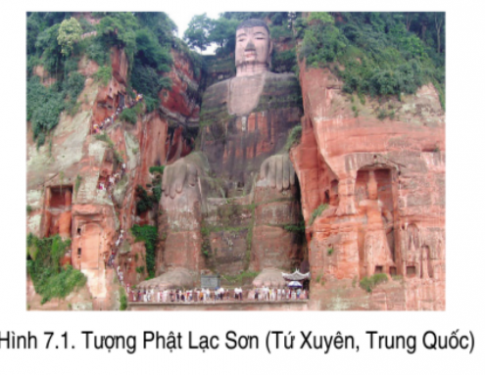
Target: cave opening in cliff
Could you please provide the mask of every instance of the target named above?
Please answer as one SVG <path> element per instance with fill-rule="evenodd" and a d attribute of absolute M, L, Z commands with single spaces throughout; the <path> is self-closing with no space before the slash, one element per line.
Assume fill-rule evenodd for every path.
<path fill-rule="evenodd" d="M 406 269 L 406 276 L 408 277 L 412 277 L 416 276 L 416 267 L 414 266 L 407 266 Z"/>
<path fill-rule="evenodd" d="M 45 229 L 45 236 L 48 237 L 56 234 L 60 234 L 63 236 L 70 237 L 71 217 L 72 193 L 73 189 L 72 185 L 62 185 L 60 186 L 53 186 L 49 188 L 47 205 L 45 215 L 46 224 Z"/>
<path fill-rule="evenodd" d="M 65 209 L 71 206 L 72 200 L 72 195 L 73 187 L 70 185 L 64 185 L 62 186 L 50 187 L 50 196 L 49 209 Z"/>

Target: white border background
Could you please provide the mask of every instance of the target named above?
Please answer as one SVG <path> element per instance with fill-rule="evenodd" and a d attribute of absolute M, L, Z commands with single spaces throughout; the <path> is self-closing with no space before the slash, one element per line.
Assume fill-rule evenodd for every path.
<path fill-rule="evenodd" d="M 8 330 L 18 335 L 31 331 L 39 336 L 50 329 L 60 335 L 67 330 L 77 346 L 75 351 L 35 350 L 0 350 L 0 371 L 5 374 L 30 373 L 102 374 L 177 373 L 274 374 L 290 373 L 349 374 L 353 373 L 430 374 L 483 374 L 485 367 L 485 310 L 484 306 L 485 268 L 484 223 L 485 182 L 484 63 L 484 47 L 483 10 L 473 1 L 435 2 L 410 0 L 403 2 L 377 1 L 313 2 L 305 1 L 264 3 L 252 0 L 234 5 L 226 1 L 124 2 L 88 1 L 68 3 L 52 1 L 3 2 L 1 16 L 1 138 L 0 155 L 2 178 L 0 184 L 1 196 L 0 325 L 1 336 Z M 307 10 L 446 11 L 447 83 L 447 237 L 446 241 L 447 295 L 446 312 L 302 312 L 289 313 L 183 312 L 124 312 L 27 312 L 25 298 L 25 195 L 26 188 L 25 101 L 25 12 L 55 10 L 109 10 L 164 11 L 171 12 L 188 9 L 195 14 L 211 11 L 248 10 Z M 185 337 L 191 329 L 195 335 L 219 335 L 222 341 L 227 330 L 234 330 L 239 334 L 258 334 L 262 345 L 267 330 L 281 330 L 294 333 L 311 330 L 318 335 L 353 334 L 360 345 L 360 353 L 332 350 L 327 356 L 320 351 L 279 351 L 269 355 L 263 347 L 256 351 L 229 351 L 222 346 L 216 351 L 204 353 L 187 349 L 177 352 L 141 350 L 140 338 L 143 330 L 157 330 L 162 334 L 180 331 Z M 446 336 L 457 329 L 474 332 L 476 342 L 474 354 L 452 350 L 437 352 L 423 350 L 419 337 L 429 329 Z M 138 352 L 132 356 L 122 351 L 110 352 L 83 349 L 82 330 L 92 330 L 99 334 L 134 334 L 138 336 Z M 418 336 L 418 351 L 411 356 L 403 350 L 368 350 L 367 330 L 376 330 L 383 334 L 406 334 Z"/>

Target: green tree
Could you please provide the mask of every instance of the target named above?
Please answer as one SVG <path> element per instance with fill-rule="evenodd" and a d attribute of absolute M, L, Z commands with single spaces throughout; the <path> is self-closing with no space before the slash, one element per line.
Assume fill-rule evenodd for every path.
<path fill-rule="evenodd" d="M 184 39 L 190 47 L 198 47 L 201 51 L 205 51 L 211 43 L 211 41 L 209 37 L 214 27 L 214 21 L 205 14 L 194 16 L 189 23 L 188 27 L 184 34 Z"/>
<path fill-rule="evenodd" d="M 213 21 L 212 26 L 209 37 L 209 42 L 213 42 L 217 44 L 227 52 L 232 52 L 235 48 L 235 37 L 237 26 L 241 22 L 235 19 L 220 18 Z"/>
<path fill-rule="evenodd" d="M 40 12 L 38 13 L 31 13 L 34 14 L 38 14 L 39 17 L 42 21 L 45 26 L 43 27 L 49 27 L 60 23 L 65 19 L 66 19 L 72 15 L 72 13 L 70 12 Z"/>
<path fill-rule="evenodd" d="M 170 47 L 172 42 L 174 39 L 174 34 L 177 30 L 176 24 L 170 19 L 166 13 L 162 12 L 138 12 L 134 14 L 138 20 L 140 25 L 152 31 L 153 33 L 158 39 L 159 44 L 163 47 Z"/>
<path fill-rule="evenodd" d="M 59 117 L 61 112 L 64 108 L 64 104 L 61 93 L 56 95 L 52 95 L 43 105 L 38 107 L 34 112 L 32 118 L 32 125 L 34 133 L 34 137 L 36 137 L 42 133 L 46 133 L 53 129 L 57 125 L 59 121 Z M 39 146 L 44 142 L 38 141 Z"/>
<path fill-rule="evenodd" d="M 329 24 L 333 25 L 335 23 L 333 18 L 329 13 L 325 12 L 313 12 L 309 14 L 308 20 L 309 22 L 313 22 L 312 21 L 324 24 Z"/>
<path fill-rule="evenodd" d="M 39 21 L 38 16 L 37 14 L 33 14 L 27 18 L 27 53 L 28 55 L 32 55 L 36 52 L 35 43 L 36 45 L 37 36 L 38 36 L 40 32 L 41 24 Z"/>
<path fill-rule="evenodd" d="M 38 36 L 35 45 L 35 47 L 37 50 L 42 52 L 43 64 L 46 69 L 49 73 L 55 73 L 59 72 L 62 68 L 62 57 L 61 48 L 57 40 L 60 24 L 56 24 L 41 32 Z"/>
<path fill-rule="evenodd" d="M 157 38 L 152 29 L 144 28 L 136 31 L 136 39 L 137 51 L 135 55 L 133 67 L 130 78 L 130 82 L 133 88 L 145 96 L 146 109 L 149 113 L 158 106 L 159 100 L 158 93 L 163 88 L 171 88 L 171 80 L 167 77 L 163 77 L 159 74 L 165 72 L 169 72 L 173 61 L 168 45 L 160 45 L 160 39 L 164 39 L 163 35 Z"/>
<path fill-rule="evenodd" d="M 104 45 L 108 48 L 115 46 L 119 48 L 124 48 L 126 54 L 131 66 L 136 48 L 136 39 L 135 30 L 138 29 L 138 21 L 132 13 L 116 12 L 108 15 L 102 18 L 97 26 L 98 36 Z"/>
<path fill-rule="evenodd" d="M 71 17 L 69 20 L 65 20 L 60 24 L 58 37 L 57 38 L 58 42 L 61 46 L 61 51 L 63 55 L 68 56 L 70 55 L 74 48 L 74 44 L 80 41 L 83 31 L 81 26 L 79 22 L 75 18 Z"/>
<path fill-rule="evenodd" d="M 158 238 L 157 228 L 154 226 L 146 225 L 140 226 L 136 224 L 130 229 L 134 237 L 136 242 L 141 241 L 145 242 L 146 254 L 146 261 L 147 271 L 150 277 L 155 277 L 155 257 L 156 245 Z"/>
<path fill-rule="evenodd" d="M 149 96 L 153 98 L 157 98 L 160 91 L 164 88 L 171 89 L 171 80 L 167 77 L 162 77 L 158 75 L 155 69 L 148 66 L 145 66 L 136 61 L 132 72 L 131 81 L 133 88 L 146 96 Z"/>
<path fill-rule="evenodd" d="M 162 72 L 167 72 L 170 70 L 170 66 L 172 62 L 172 58 L 169 50 L 162 48 L 153 34 L 148 29 L 141 29 L 136 32 L 136 41 L 137 51 L 135 57 L 141 64 L 151 67 Z"/>
<path fill-rule="evenodd" d="M 223 12 L 222 17 L 229 19 L 235 19 L 241 21 L 248 19 L 254 18 L 259 19 L 263 19 L 269 16 L 271 14 L 268 12 Z"/>
<path fill-rule="evenodd" d="M 80 73 L 74 70 L 63 83 L 64 88 L 64 92 L 70 101 L 75 102 L 81 92 L 84 88 L 85 81 L 85 77 Z"/>
<path fill-rule="evenodd" d="M 27 84 L 27 121 L 31 121 L 34 111 L 44 103 L 49 94 L 49 89 L 42 85 L 40 81 L 39 77 L 35 76 L 30 78 Z"/>
<path fill-rule="evenodd" d="M 441 53 L 441 33 L 444 26 L 444 24 L 445 16 L 443 12 L 436 12 L 438 13 L 434 13 L 434 24 L 436 32 L 437 46 L 437 53 Z"/>

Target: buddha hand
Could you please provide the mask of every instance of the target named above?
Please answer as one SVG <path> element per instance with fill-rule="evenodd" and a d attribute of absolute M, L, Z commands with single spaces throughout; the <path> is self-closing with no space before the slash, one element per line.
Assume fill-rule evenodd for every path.
<path fill-rule="evenodd" d="M 266 159 L 262 164 L 260 170 L 260 179 L 266 179 L 268 183 L 272 188 L 276 188 L 280 191 L 288 189 L 290 186 L 295 184 L 296 177 L 294 169 L 288 154 L 277 154 L 279 155 L 274 155 Z"/>
<path fill-rule="evenodd" d="M 172 164 L 165 167 L 162 180 L 162 186 L 163 194 L 173 199 L 187 187 L 192 188 L 196 185 L 199 176 L 204 170 L 206 161 L 204 157 L 198 153 L 195 152 L 187 156 L 178 160 Z"/>

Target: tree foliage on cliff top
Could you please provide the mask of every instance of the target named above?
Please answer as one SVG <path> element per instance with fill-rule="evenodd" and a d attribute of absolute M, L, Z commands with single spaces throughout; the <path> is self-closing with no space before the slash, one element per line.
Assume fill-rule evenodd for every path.
<path fill-rule="evenodd" d="M 173 34 L 177 27 L 165 13 L 147 12 L 134 13 L 130 12 L 99 12 L 91 15 L 99 19 L 99 24 L 93 25 L 80 14 L 61 12 L 33 12 L 27 14 L 27 65 L 28 89 L 27 118 L 32 121 L 35 139 L 38 145 L 43 144 L 47 134 L 58 124 L 60 112 L 65 109 L 76 109 L 77 94 L 82 90 L 79 82 L 85 83 L 76 71 L 80 57 L 85 54 L 100 65 L 99 74 L 109 72 L 109 78 L 105 74 L 101 77 L 104 84 L 111 78 L 109 52 L 111 47 L 123 48 L 129 61 L 129 86 L 133 88 L 144 95 L 148 112 L 157 109 L 160 89 L 171 89 L 171 80 L 162 75 L 171 70 L 172 60 L 170 50 L 176 39 Z M 41 64 L 51 77 L 57 80 L 50 88 L 42 88 L 40 83 L 31 79 L 33 67 Z M 81 40 L 82 32 L 98 31 L 96 35 Z M 62 98 L 69 99 L 65 104 Z"/>
<path fill-rule="evenodd" d="M 432 81 L 440 95 L 444 109 L 445 64 L 444 13 L 363 13 L 311 13 L 307 19 L 298 21 L 296 30 L 303 38 L 299 59 L 306 58 L 307 66 L 331 67 L 335 73 L 344 80 L 343 91 L 350 93 L 355 92 L 373 96 L 400 95 L 401 93 L 412 94 L 422 85 Z"/>
<path fill-rule="evenodd" d="M 59 27 L 59 31 L 57 39 L 59 44 L 61 47 L 61 53 L 67 56 L 71 54 L 74 48 L 74 45 L 80 41 L 83 30 L 78 20 L 72 17 L 68 20 L 63 20 Z"/>
<path fill-rule="evenodd" d="M 101 18 L 99 23 L 97 26 L 97 36 L 107 48 L 116 47 L 124 49 L 130 63 L 132 63 L 136 48 L 136 36 L 135 31 L 138 27 L 137 19 L 132 13 L 126 12 L 110 12 Z"/>
<path fill-rule="evenodd" d="M 165 13 L 117 13 L 110 13 L 101 19 L 98 29 L 98 35 L 101 35 L 101 43 L 108 49 L 114 46 L 124 49 L 129 62 L 130 74 L 130 86 L 144 95 L 147 106 L 147 111 L 153 111 L 158 105 L 159 101 L 158 94 L 164 88 L 171 89 L 171 82 L 168 78 L 161 75 L 169 71 L 173 62 L 170 50 L 174 39 L 173 32 L 176 28 L 174 24 Z"/>

